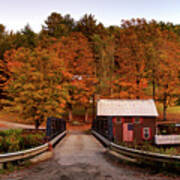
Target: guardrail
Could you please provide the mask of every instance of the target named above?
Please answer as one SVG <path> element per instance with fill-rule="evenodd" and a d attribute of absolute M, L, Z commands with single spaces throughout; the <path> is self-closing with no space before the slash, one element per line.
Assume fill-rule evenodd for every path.
<path fill-rule="evenodd" d="M 93 130 L 92 129 L 92 134 L 93 134 L 101 141 L 105 144 L 112 150 L 122 154 L 129 157 L 134 158 L 135 158 L 141 161 L 143 160 L 147 160 L 157 162 L 174 163 L 180 163 L 180 156 L 169 155 L 157 153 L 150 152 L 146 151 L 138 150 L 130 148 L 129 148 L 115 144 L 116 143 L 111 142 L 98 133 Z"/>
<path fill-rule="evenodd" d="M 92 134 L 94 134 L 101 142 L 107 146 L 110 146 L 111 145 L 111 141 L 110 141 L 104 137 L 100 134 L 93 130 L 92 129 Z"/>
<path fill-rule="evenodd" d="M 14 161 L 23 159 L 32 157 L 33 156 L 37 155 L 43 152 L 47 151 L 49 146 L 47 142 L 46 144 L 39 146 L 35 148 L 32 148 L 30 149 L 17 152 L 2 154 L 0 154 L 0 163 L 2 163 Z"/>
<path fill-rule="evenodd" d="M 66 135 L 67 131 L 65 131 L 61 133 L 52 139 L 49 143 L 53 146 L 61 139 Z"/>
<path fill-rule="evenodd" d="M 50 141 L 49 142 L 37 147 L 26 150 L 21 151 L 17 152 L 2 154 L 0 154 L 0 163 L 5 163 L 13 161 L 22 160 L 28 158 L 30 158 L 46 151 L 49 149 L 49 146 L 53 146 L 62 138 L 66 135 L 66 131 L 65 131 L 61 133 L 55 137 Z"/>

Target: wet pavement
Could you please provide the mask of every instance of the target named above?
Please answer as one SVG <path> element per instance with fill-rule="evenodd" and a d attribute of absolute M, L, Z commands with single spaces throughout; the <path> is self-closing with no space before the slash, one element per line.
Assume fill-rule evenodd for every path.
<path fill-rule="evenodd" d="M 66 136 L 55 148 L 53 158 L 45 162 L 40 163 L 29 168 L 21 171 L 15 172 L 7 176 L 2 176 L 0 179 L 7 180 L 163 180 L 180 179 L 180 177 L 168 177 L 164 175 L 160 174 L 150 174 L 146 169 L 140 168 L 135 168 L 130 166 L 123 163 L 116 162 L 107 157 L 106 149 L 101 145 L 97 139 L 91 135 L 80 133 L 71 133 Z"/>

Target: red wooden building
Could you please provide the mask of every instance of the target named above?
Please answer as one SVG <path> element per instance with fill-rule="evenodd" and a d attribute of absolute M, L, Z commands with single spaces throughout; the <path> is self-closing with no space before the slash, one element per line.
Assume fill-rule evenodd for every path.
<path fill-rule="evenodd" d="M 125 142 L 130 143 L 141 144 L 146 141 L 150 142 L 154 142 L 154 137 L 156 133 L 156 119 L 158 115 L 157 110 L 155 104 L 153 100 L 124 100 L 116 99 L 118 100 L 106 99 L 100 99 L 97 103 L 97 119 L 101 119 L 106 118 L 111 119 L 112 123 L 112 126 L 113 138 L 115 142 Z"/>

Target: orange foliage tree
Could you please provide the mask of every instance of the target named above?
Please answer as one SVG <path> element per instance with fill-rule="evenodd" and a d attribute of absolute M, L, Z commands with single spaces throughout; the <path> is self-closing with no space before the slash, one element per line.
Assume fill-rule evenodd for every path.
<path fill-rule="evenodd" d="M 179 90 L 180 86 L 179 78 L 180 66 L 180 60 L 179 62 L 180 56 L 180 44 L 177 39 L 178 39 L 176 35 L 174 33 L 165 31 L 159 47 L 159 59 L 160 59 L 159 63 L 159 67 L 157 71 L 158 87 L 158 100 L 163 103 L 163 117 L 165 121 L 166 119 L 166 113 L 168 106 L 174 103 L 177 97 L 177 96 L 180 92 Z"/>
<path fill-rule="evenodd" d="M 69 94 L 69 98 L 67 100 L 67 107 L 69 111 L 69 119 L 71 122 L 72 118 L 72 115 L 73 105 L 78 104 L 83 105 L 86 111 L 87 112 L 87 110 L 90 104 L 90 100 L 95 90 L 94 86 L 92 86 L 96 83 L 96 79 L 94 74 L 95 68 L 94 70 L 93 55 L 90 46 L 90 45 L 86 37 L 80 33 L 71 33 L 71 35 L 70 36 L 61 38 L 60 42 L 55 44 L 50 48 L 57 52 L 58 52 L 58 57 L 64 61 L 64 64 L 66 68 L 68 77 L 68 81 L 67 86 Z M 87 119 L 87 113 L 86 114 L 86 121 Z"/>
<path fill-rule="evenodd" d="M 139 36 L 140 32 L 142 32 L 141 25 L 145 23 L 144 20 L 138 20 L 140 19 L 134 20 L 130 21 L 123 21 L 122 27 L 123 27 L 119 35 L 119 37 L 117 37 L 117 50 L 115 55 L 116 57 L 116 71 L 114 83 L 115 93 L 116 98 L 117 96 L 121 98 L 143 98 L 144 96 L 143 90 L 146 86 L 146 82 L 145 59 L 145 44 L 143 39 Z"/>
<path fill-rule="evenodd" d="M 179 82 L 179 71 L 180 45 L 177 36 L 171 31 L 163 30 L 159 28 L 158 24 L 154 20 L 148 23 L 143 19 L 133 19 L 130 21 L 123 21 L 122 28 L 117 39 L 116 64 L 117 64 L 116 69 L 114 84 L 115 92 L 114 96 L 122 98 L 144 98 L 149 96 L 145 94 L 147 86 L 153 86 L 152 97 L 158 100 L 163 103 L 164 111 L 164 119 L 166 119 L 166 112 L 167 108 L 174 100 L 177 96 L 180 83 Z"/>
<path fill-rule="evenodd" d="M 56 54 L 44 49 L 38 48 L 32 50 L 25 48 L 19 48 L 19 49 L 6 52 L 5 58 L 8 63 L 8 69 L 10 73 L 10 77 L 6 84 L 4 90 L 8 93 L 9 99 L 4 100 L 3 103 L 8 106 L 3 107 L 5 110 L 10 111 L 17 112 L 24 117 L 27 122 L 34 122 L 37 129 L 41 123 L 46 120 L 47 117 L 54 116 L 56 113 L 56 117 L 60 117 L 64 111 L 65 103 L 65 98 L 67 95 L 66 90 L 63 83 L 64 73 L 64 68 L 62 63 Z"/>

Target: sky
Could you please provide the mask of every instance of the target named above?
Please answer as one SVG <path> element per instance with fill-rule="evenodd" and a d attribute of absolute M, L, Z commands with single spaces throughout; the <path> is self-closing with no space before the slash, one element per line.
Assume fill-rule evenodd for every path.
<path fill-rule="evenodd" d="M 6 30 L 10 31 L 11 30 L 15 31 L 23 29 L 26 24 L 29 24 L 35 32 L 39 32 L 42 26 L 49 15 L 53 12 L 59 13 L 63 15 L 70 14 L 75 20 L 79 20 L 84 14 L 93 14 L 98 21 L 98 22 L 102 22 L 105 26 L 114 25 L 120 25 L 122 19 L 141 18 L 145 18 L 148 20 L 154 19 L 158 21 L 171 22 L 175 24 L 180 24 L 180 0 L 0 0 L 0 24 L 6 25 Z"/>

